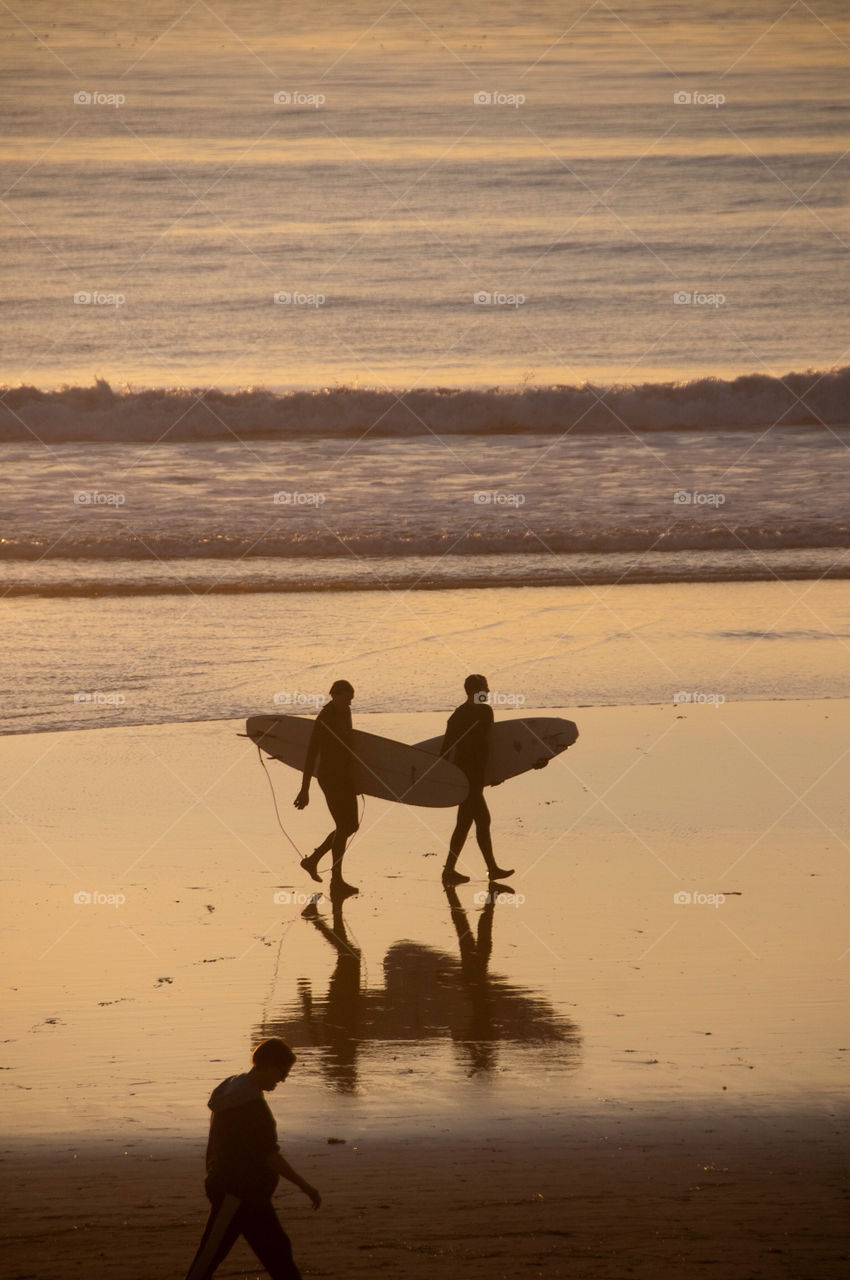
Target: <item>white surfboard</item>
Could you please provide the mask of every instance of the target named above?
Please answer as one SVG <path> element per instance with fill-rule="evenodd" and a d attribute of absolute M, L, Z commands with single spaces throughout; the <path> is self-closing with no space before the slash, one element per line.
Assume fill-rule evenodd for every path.
<path fill-rule="evenodd" d="M 455 765 L 428 752 L 390 739 L 353 729 L 352 747 L 355 758 L 354 782 L 357 793 L 421 807 L 456 807 L 466 796 L 468 789 L 467 779 Z M 262 715 L 249 718 L 246 727 L 248 735 L 266 754 L 302 772 L 315 720 L 307 717 Z"/>
<path fill-rule="evenodd" d="M 496 721 L 493 726 L 484 785 L 496 785 L 536 767 L 560 754 L 575 742 L 579 736 L 577 726 L 571 721 L 553 717 L 533 717 L 524 719 Z M 439 754 L 443 739 L 442 735 L 416 744 L 419 750 Z"/>

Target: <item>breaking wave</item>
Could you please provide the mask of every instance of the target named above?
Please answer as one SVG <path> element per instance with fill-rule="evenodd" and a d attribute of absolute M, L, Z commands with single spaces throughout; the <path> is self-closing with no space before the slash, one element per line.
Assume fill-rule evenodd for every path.
<path fill-rule="evenodd" d="M 645 431 L 763 428 L 776 424 L 813 427 L 844 424 L 850 419 L 850 366 L 832 370 L 790 373 L 781 378 L 753 373 L 730 380 L 710 377 L 684 382 L 491 389 L 436 388 L 392 391 L 345 387 L 277 393 L 261 387 L 238 390 L 168 388 L 115 390 L 102 379 L 88 387 L 68 386 L 48 391 L 29 386 L 4 388 L 0 400 L 0 441 L 40 440 L 47 443 L 69 441 L 152 442 L 270 438 L 448 435 Z"/>

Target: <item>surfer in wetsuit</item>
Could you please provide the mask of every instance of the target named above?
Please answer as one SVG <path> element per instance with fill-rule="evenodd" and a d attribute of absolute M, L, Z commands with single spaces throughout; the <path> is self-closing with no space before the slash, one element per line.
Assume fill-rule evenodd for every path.
<path fill-rule="evenodd" d="M 310 781 L 318 758 L 317 778 L 336 826 L 312 854 L 301 860 L 301 865 L 315 881 L 321 882 L 317 864 L 328 851 L 332 851 L 331 893 L 333 897 L 343 897 L 359 892 L 356 887 L 345 882 L 342 875 L 342 861 L 348 839 L 358 828 L 357 796 L 354 781 L 354 763 L 351 746 L 352 724 L 350 707 L 354 694 L 353 686 L 347 680 L 336 680 L 330 689 L 331 701 L 324 706 L 316 718 L 306 757 L 301 788 L 294 802 L 296 808 L 303 809 L 308 805 Z"/>
<path fill-rule="evenodd" d="M 484 857 L 491 882 L 502 880 L 513 874 L 513 869 L 500 868 L 495 861 L 490 834 L 490 815 L 483 792 L 490 735 L 494 719 L 493 710 L 487 702 L 489 689 L 486 677 L 473 673 L 463 682 L 467 700 L 453 712 L 448 721 L 440 755 L 451 760 L 467 777 L 469 784 L 468 795 L 458 808 L 456 824 L 450 840 L 449 851 L 442 874 L 443 884 L 450 886 L 468 882 L 470 877 L 456 871 L 458 858 L 474 821 L 477 842 Z"/>

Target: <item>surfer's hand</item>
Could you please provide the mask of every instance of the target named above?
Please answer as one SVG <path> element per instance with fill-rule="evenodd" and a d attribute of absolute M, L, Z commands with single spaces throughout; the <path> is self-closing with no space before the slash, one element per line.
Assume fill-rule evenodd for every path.
<path fill-rule="evenodd" d="M 322 1203 L 322 1199 L 319 1191 L 310 1185 L 307 1185 L 303 1188 L 305 1193 L 311 1201 L 314 1210 L 318 1210 Z"/>
<path fill-rule="evenodd" d="M 549 758 L 544 758 L 535 763 L 533 767 L 537 770 L 541 769 L 547 766 L 549 762 Z"/>
<path fill-rule="evenodd" d="M 299 792 L 294 801 L 294 806 L 300 810 L 306 808 L 309 803 L 309 791 L 302 788 Z"/>

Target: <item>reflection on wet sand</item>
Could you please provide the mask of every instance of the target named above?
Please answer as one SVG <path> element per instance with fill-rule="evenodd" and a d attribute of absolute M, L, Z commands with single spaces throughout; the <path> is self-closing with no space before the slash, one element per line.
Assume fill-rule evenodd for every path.
<path fill-rule="evenodd" d="M 298 980 L 299 996 L 276 1015 L 266 1015 L 255 1031 L 256 1039 L 279 1035 L 295 1048 L 311 1046 L 324 1050 L 321 1061 L 328 1085 L 344 1094 L 358 1090 L 358 1050 L 367 1042 L 452 1038 L 462 1056 L 469 1076 L 490 1072 L 498 1065 L 500 1044 L 522 1044 L 540 1049 L 542 1068 L 572 1069 L 578 1064 L 582 1039 L 575 1025 L 561 1015 L 542 997 L 488 972 L 497 899 L 494 893 L 482 908 L 475 933 L 454 888 L 445 890 L 459 945 L 460 959 L 429 946 L 405 940 L 392 945 L 384 958 L 384 986 L 361 985 L 361 951 L 346 931 L 343 901 L 332 904 L 330 924 L 313 902 L 302 913 L 335 950 L 337 958 L 325 998 L 314 996 L 310 979 Z"/>

